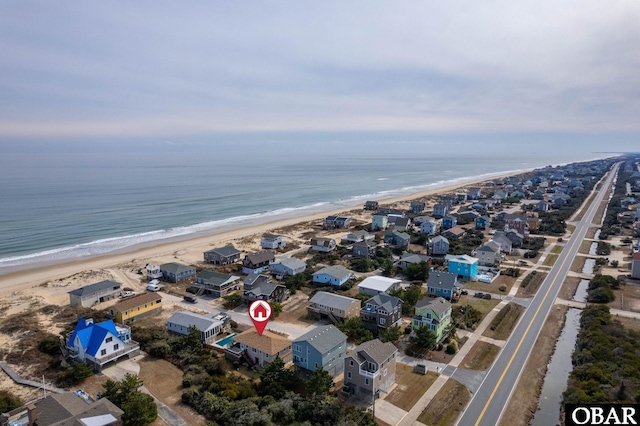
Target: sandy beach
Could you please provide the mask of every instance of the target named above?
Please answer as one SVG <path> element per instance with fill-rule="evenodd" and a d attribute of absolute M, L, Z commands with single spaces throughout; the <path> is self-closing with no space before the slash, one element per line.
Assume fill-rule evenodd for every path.
<path fill-rule="evenodd" d="M 177 241 L 159 242 L 151 247 L 131 248 L 122 252 L 46 265 L 41 265 L 0 275 L 0 304 L 5 307 L 9 305 L 11 311 L 18 311 L 26 308 L 31 304 L 53 304 L 60 305 L 68 303 L 67 291 L 105 279 L 111 279 L 121 282 L 125 286 L 143 292 L 142 276 L 136 273 L 148 263 L 158 264 L 175 261 L 195 265 L 203 262 L 203 252 L 212 248 L 230 244 L 245 252 L 258 251 L 260 236 L 266 232 L 274 232 L 284 235 L 288 242 L 288 249 L 307 243 L 309 231 L 317 230 L 318 235 L 336 237 L 345 234 L 345 230 L 320 230 L 320 226 L 325 217 L 332 214 L 343 214 L 351 218 L 354 223 L 369 223 L 372 215 L 361 208 L 341 209 L 319 213 L 307 216 L 279 220 L 255 226 L 241 228 Z M 487 181 L 513 175 L 511 172 L 489 178 L 486 178 L 399 197 L 377 200 L 383 205 L 401 209 L 407 209 L 410 201 L 420 199 L 427 202 L 427 209 L 436 202 L 436 195 L 481 185 Z"/>

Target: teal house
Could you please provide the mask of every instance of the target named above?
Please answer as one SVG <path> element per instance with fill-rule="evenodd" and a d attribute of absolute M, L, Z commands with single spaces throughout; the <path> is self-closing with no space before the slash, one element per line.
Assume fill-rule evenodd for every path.
<path fill-rule="evenodd" d="M 469 280 L 478 275 L 478 259 L 467 255 L 446 255 L 445 259 L 448 263 L 448 272 L 458 275 L 465 279 Z"/>

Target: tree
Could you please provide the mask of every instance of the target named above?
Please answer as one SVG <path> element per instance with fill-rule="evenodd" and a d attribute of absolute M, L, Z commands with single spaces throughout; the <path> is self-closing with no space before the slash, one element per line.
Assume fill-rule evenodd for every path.
<path fill-rule="evenodd" d="M 239 294 L 235 293 L 223 296 L 224 302 L 223 301 L 223 306 L 227 309 L 234 309 L 241 305 L 242 303 L 242 298 Z"/>
<path fill-rule="evenodd" d="M 292 370 L 284 367 L 284 361 L 278 357 L 276 359 L 262 369 L 260 376 L 260 383 L 258 387 L 260 395 L 270 395 L 277 399 L 282 398 L 287 390 L 291 390 L 298 380 L 296 373 Z"/>
<path fill-rule="evenodd" d="M 332 376 L 325 370 L 321 366 L 313 372 L 306 385 L 306 390 L 309 395 L 325 395 L 329 393 L 334 384 Z"/>
<path fill-rule="evenodd" d="M 340 330 L 347 335 L 349 341 L 359 344 L 374 338 L 370 330 L 365 329 L 361 317 L 352 317 L 337 325 Z"/>
<path fill-rule="evenodd" d="M 123 422 L 125 426 L 132 426 L 147 425 L 154 421 L 157 417 L 157 407 L 152 397 L 143 393 L 138 389 L 144 384 L 138 376 L 127 373 L 121 381 L 108 380 L 103 386 L 105 390 L 102 396 L 108 399 L 124 411 Z"/>
<path fill-rule="evenodd" d="M 383 342 L 394 342 L 398 340 L 402 335 L 401 330 L 399 326 L 393 326 L 387 327 L 379 331 L 379 336 Z"/>
<path fill-rule="evenodd" d="M 414 334 L 410 339 L 411 343 L 421 348 L 431 349 L 435 346 L 437 337 L 427 326 L 425 326 L 415 329 Z"/>
<path fill-rule="evenodd" d="M 72 386 L 79 383 L 86 378 L 93 375 L 93 367 L 92 367 L 80 362 L 73 362 L 64 370 L 60 373 L 56 379 L 56 384 L 61 387 L 67 387 Z"/>
<path fill-rule="evenodd" d="M 408 281 L 427 281 L 429 276 L 429 265 L 425 262 L 418 262 L 420 263 L 409 264 L 405 270 L 405 275 Z"/>
<path fill-rule="evenodd" d="M 0 413 L 5 413 L 13 410 L 22 406 L 22 402 L 19 398 L 5 390 L 0 390 Z"/>

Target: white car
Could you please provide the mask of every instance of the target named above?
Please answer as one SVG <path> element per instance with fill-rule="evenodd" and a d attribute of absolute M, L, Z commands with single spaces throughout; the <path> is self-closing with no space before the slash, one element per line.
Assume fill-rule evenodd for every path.
<path fill-rule="evenodd" d="M 123 298 L 130 297 L 135 295 L 137 294 L 133 291 L 122 291 L 121 293 L 121 297 Z"/>

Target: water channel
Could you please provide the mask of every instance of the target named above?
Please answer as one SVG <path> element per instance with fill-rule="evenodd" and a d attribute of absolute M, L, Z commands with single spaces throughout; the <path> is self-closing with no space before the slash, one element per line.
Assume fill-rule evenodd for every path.
<path fill-rule="evenodd" d="M 560 412 L 562 400 L 562 394 L 566 389 L 569 375 L 572 370 L 572 357 L 579 329 L 579 324 L 581 309 L 570 308 L 567 313 L 564 327 L 556 344 L 555 350 L 548 367 L 541 392 L 538 408 L 533 419 L 531 420 L 530 425 L 535 426 L 547 426 L 560 424 Z"/>

